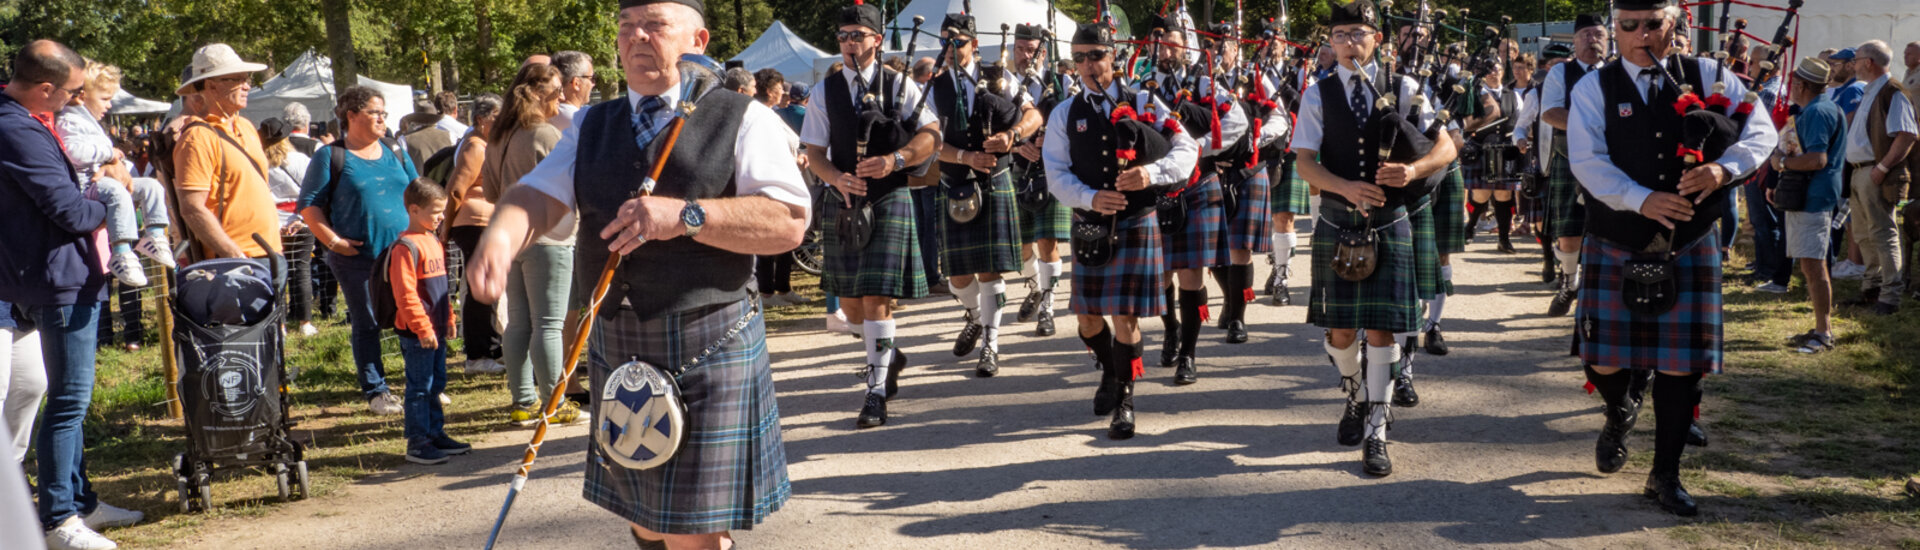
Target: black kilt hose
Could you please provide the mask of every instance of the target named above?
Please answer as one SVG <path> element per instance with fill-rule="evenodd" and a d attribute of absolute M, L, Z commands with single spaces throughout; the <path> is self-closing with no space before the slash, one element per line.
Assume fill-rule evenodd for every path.
<path fill-rule="evenodd" d="M 1102 266 L 1089 266 L 1076 263 L 1071 273 L 1072 290 L 1070 296 L 1069 310 L 1078 315 L 1149 317 L 1163 315 L 1168 311 L 1163 289 L 1167 272 L 1156 212 L 1149 208 L 1144 214 L 1119 221 L 1115 229 L 1120 236 L 1113 258 Z"/>
<path fill-rule="evenodd" d="M 1266 253 L 1272 250 L 1273 217 L 1268 197 L 1270 185 L 1265 164 L 1253 169 L 1236 169 L 1225 172 L 1221 180 L 1223 187 L 1230 187 L 1238 193 L 1234 211 L 1225 213 L 1223 228 L 1229 250 L 1249 250 L 1255 253 Z"/>
<path fill-rule="evenodd" d="M 1015 195 L 1011 169 L 1003 168 L 989 176 L 969 170 L 969 176 L 980 182 L 984 192 L 982 210 L 972 221 L 963 224 L 955 221 L 947 214 L 948 200 L 944 187 L 948 185 L 965 185 L 965 182 L 944 181 L 939 201 L 943 230 L 943 270 L 951 276 L 1020 271 L 1020 214 Z"/>
<path fill-rule="evenodd" d="M 838 193 L 829 193 L 821 202 L 820 212 L 816 214 L 822 219 L 825 263 L 821 285 L 824 292 L 834 296 L 850 298 L 880 296 L 907 299 L 923 297 L 927 292 L 916 234 L 914 202 L 908 189 L 900 188 L 879 197 L 873 205 L 873 235 L 867 247 L 860 249 L 844 246 L 834 222 L 843 207 Z"/>
<path fill-rule="evenodd" d="M 1181 197 L 1186 209 L 1185 225 L 1180 232 L 1165 232 L 1161 234 L 1166 257 L 1165 268 L 1169 270 L 1217 267 L 1230 264 L 1224 230 L 1224 207 L 1219 175 L 1203 175 L 1197 184 L 1184 190 Z"/>
<path fill-rule="evenodd" d="M 743 316 L 752 314 L 752 322 L 694 368 L 676 377 L 689 414 L 686 445 L 666 464 L 647 470 L 629 470 L 606 458 L 598 445 L 589 443 L 583 495 L 587 500 L 649 530 L 669 534 L 699 534 L 750 529 L 783 506 L 792 494 L 765 338 L 765 322 L 746 299 L 735 303 L 701 307 L 644 321 L 625 307 L 612 319 L 599 318 L 590 342 L 591 410 L 598 411 L 602 388 L 615 367 L 632 357 L 669 370 L 677 369 L 723 336 Z"/>
<path fill-rule="evenodd" d="M 1586 211 L 1579 182 L 1571 172 L 1569 159 L 1565 155 L 1553 154 L 1549 164 L 1546 207 L 1549 230 L 1548 235 L 1552 237 L 1582 237 L 1585 232 Z"/>
<path fill-rule="evenodd" d="M 1272 186 L 1270 194 L 1272 213 L 1291 213 L 1297 215 L 1311 215 L 1310 205 L 1309 184 L 1298 175 L 1296 167 L 1297 161 L 1283 158 L 1269 164 L 1269 175 Z"/>
<path fill-rule="evenodd" d="M 1311 245 L 1312 277 L 1307 323 L 1324 328 L 1378 330 L 1396 333 L 1412 332 L 1418 329 L 1419 320 L 1413 228 L 1405 208 L 1375 212 L 1371 218 L 1337 200 L 1322 200 Z M 1377 270 L 1366 280 L 1351 283 L 1336 276 L 1331 265 L 1335 252 L 1338 228 L 1374 227 L 1379 248 Z"/>
<path fill-rule="evenodd" d="M 1703 237 L 1681 249 L 1675 261 L 1674 275 L 1679 293 L 1676 306 L 1661 316 L 1648 316 L 1632 312 L 1625 308 L 1622 293 L 1627 263 L 1633 256 L 1632 251 L 1597 237 L 1585 239 L 1581 256 L 1583 273 L 1576 312 L 1575 342 L 1583 362 L 1592 365 L 1687 374 L 1718 374 L 1724 359 L 1722 273 L 1718 231 L 1708 231 Z"/>
<path fill-rule="evenodd" d="M 1468 198 L 1466 193 L 1463 172 L 1460 164 L 1457 160 L 1447 167 L 1447 174 L 1431 194 L 1432 210 L 1434 221 L 1434 237 L 1440 254 L 1455 254 L 1465 252 L 1467 239 L 1465 230 L 1466 216 L 1465 202 Z"/>

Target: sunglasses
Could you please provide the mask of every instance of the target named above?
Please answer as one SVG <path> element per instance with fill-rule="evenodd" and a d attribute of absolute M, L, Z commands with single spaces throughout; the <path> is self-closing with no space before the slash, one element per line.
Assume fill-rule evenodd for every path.
<path fill-rule="evenodd" d="M 1662 30 L 1668 21 L 1662 17 L 1660 18 L 1636 19 L 1622 19 L 1617 21 L 1618 26 L 1622 32 L 1637 32 L 1643 24 L 1648 32 L 1656 32 Z"/>
<path fill-rule="evenodd" d="M 834 34 L 838 41 L 843 42 L 858 41 L 866 38 L 870 36 L 878 36 L 878 33 L 874 33 L 861 31 L 839 31 Z"/>
<path fill-rule="evenodd" d="M 1106 60 L 1111 54 L 1113 50 L 1107 49 L 1094 50 L 1071 53 L 1073 61 L 1077 63 L 1098 62 Z"/>

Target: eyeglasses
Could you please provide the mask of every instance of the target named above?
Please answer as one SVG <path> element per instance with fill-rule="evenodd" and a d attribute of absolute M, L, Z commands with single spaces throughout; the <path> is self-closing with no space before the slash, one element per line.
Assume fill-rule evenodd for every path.
<path fill-rule="evenodd" d="M 1111 54 L 1113 50 L 1107 49 L 1097 49 L 1088 51 L 1072 52 L 1072 60 L 1077 63 L 1098 62 L 1106 60 Z"/>
<path fill-rule="evenodd" d="M 1330 42 L 1338 43 L 1341 42 L 1350 42 L 1357 43 L 1372 35 L 1374 31 L 1335 31 L 1329 35 Z"/>
<path fill-rule="evenodd" d="M 878 33 L 874 33 L 862 31 L 839 31 L 834 34 L 839 42 L 844 42 L 857 41 L 862 40 L 870 36 L 878 36 Z"/>
<path fill-rule="evenodd" d="M 85 89 L 84 83 L 82 86 L 71 89 L 57 88 L 55 89 L 62 91 L 69 97 L 75 97 L 83 93 Z"/>
<path fill-rule="evenodd" d="M 1637 32 L 1643 24 L 1648 32 L 1656 32 L 1662 30 L 1668 21 L 1663 17 L 1655 17 L 1657 18 L 1639 19 L 1621 19 L 1616 22 L 1622 32 Z"/>
<path fill-rule="evenodd" d="M 388 117 L 389 113 L 385 111 L 361 111 L 362 114 L 371 118 L 384 119 Z"/>
<path fill-rule="evenodd" d="M 597 83 L 597 75 L 593 74 L 586 74 L 588 75 L 583 75 L 573 78 L 578 79 L 583 79 L 587 80 L 591 82 Z"/>

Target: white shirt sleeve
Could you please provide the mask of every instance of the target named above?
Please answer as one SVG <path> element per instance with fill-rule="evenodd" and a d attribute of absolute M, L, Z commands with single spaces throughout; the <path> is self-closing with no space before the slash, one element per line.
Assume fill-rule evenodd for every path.
<path fill-rule="evenodd" d="M 1565 87 L 1565 76 L 1564 71 L 1567 64 L 1579 62 L 1569 61 L 1555 66 L 1546 75 L 1543 84 L 1539 110 L 1542 114 L 1555 108 L 1567 108 L 1566 101 L 1567 91 Z"/>
<path fill-rule="evenodd" d="M 535 189 L 572 209 L 576 208 L 573 182 L 575 162 L 578 152 L 579 128 L 587 110 L 582 109 L 575 113 L 568 127 L 562 131 L 562 138 L 548 154 L 529 172 L 519 180 L 519 184 Z"/>
<path fill-rule="evenodd" d="M 808 208 L 811 204 L 811 198 L 787 140 L 788 133 L 785 124 L 773 110 L 754 100 L 748 104 L 734 144 L 736 196 L 764 196 L 786 204 Z"/>
<path fill-rule="evenodd" d="M 82 171 L 90 174 L 95 168 L 112 160 L 113 156 L 113 144 L 100 125 L 83 106 L 74 105 L 62 109 L 56 117 L 56 125 L 71 164 Z"/>
<path fill-rule="evenodd" d="M 1524 140 L 1528 139 L 1534 123 L 1538 118 L 1539 101 L 1528 101 L 1527 95 L 1523 94 L 1519 96 L 1520 109 L 1515 124 L 1514 136 L 1516 140 Z"/>
<path fill-rule="evenodd" d="M 1176 185 L 1186 183 L 1192 175 L 1200 155 L 1201 145 L 1195 138 L 1187 134 L 1184 125 L 1175 123 L 1173 127 L 1173 133 L 1170 139 L 1171 149 L 1167 156 L 1146 167 L 1151 185 Z M 1168 106 L 1150 93 L 1137 92 L 1135 104 L 1145 104 L 1150 101 L 1160 113 L 1172 113 Z"/>
<path fill-rule="evenodd" d="M 1042 160 L 1047 179 L 1049 192 L 1068 208 L 1091 210 L 1093 198 L 1097 192 L 1071 172 L 1072 163 L 1067 129 L 1070 108 L 1081 99 L 1077 95 L 1057 105 L 1048 116 L 1042 148 Z"/>
<path fill-rule="evenodd" d="M 1320 95 L 1320 85 L 1308 85 L 1301 97 L 1299 110 L 1295 118 L 1295 124 L 1290 149 L 1319 151 L 1321 147 L 1323 138 L 1322 101 Z"/>
<path fill-rule="evenodd" d="M 825 79 L 811 88 L 806 105 L 806 113 L 803 120 L 800 136 L 801 143 L 810 146 L 825 149 L 830 145 L 830 126 L 824 102 Z M 827 78 L 838 78 L 837 73 Z"/>
<path fill-rule="evenodd" d="M 1770 107 L 1756 104 L 1753 115 L 1748 117 L 1747 123 L 1738 142 L 1728 149 L 1716 162 L 1724 167 L 1730 175 L 1728 186 L 1753 173 L 1763 165 L 1777 146 L 1779 137 L 1770 115 Z M 1711 59 L 1700 59 L 1703 82 L 1708 89 L 1712 89 L 1718 74 L 1718 64 Z M 1726 82 L 1726 96 L 1738 102 L 1744 99 L 1748 90 L 1740 80 L 1736 78 Z M 1907 116 L 1909 126 L 1913 124 L 1913 116 L 1910 110 Z M 1737 102 L 1733 108 L 1740 107 Z"/>
<path fill-rule="evenodd" d="M 1203 153 L 1209 155 L 1217 153 L 1221 148 L 1230 147 L 1248 132 L 1251 125 L 1244 111 L 1238 108 L 1228 108 L 1226 113 L 1219 116 L 1221 129 L 1221 138 L 1219 147 L 1215 147 L 1210 135 L 1202 136 L 1196 136 L 1201 142 Z M 1214 97 L 1232 99 L 1231 92 L 1220 86 L 1210 77 L 1205 77 L 1201 86 L 1212 86 Z"/>
<path fill-rule="evenodd" d="M 1285 109 L 1276 107 L 1262 122 L 1261 133 L 1256 144 L 1259 147 L 1265 147 L 1286 138 L 1291 130 L 1288 114 Z"/>

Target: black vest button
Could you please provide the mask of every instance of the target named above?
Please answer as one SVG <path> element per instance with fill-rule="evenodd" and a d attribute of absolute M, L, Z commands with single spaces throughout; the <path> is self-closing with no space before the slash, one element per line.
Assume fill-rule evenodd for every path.
<path fill-rule="evenodd" d="M 622 283 L 620 287 L 622 294 L 628 293 L 631 289 L 630 284 L 626 283 Z"/>
<path fill-rule="evenodd" d="M 643 162 L 639 161 L 635 161 L 633 164 L 634 170 L 645 170 L 646 168 Z"/>

